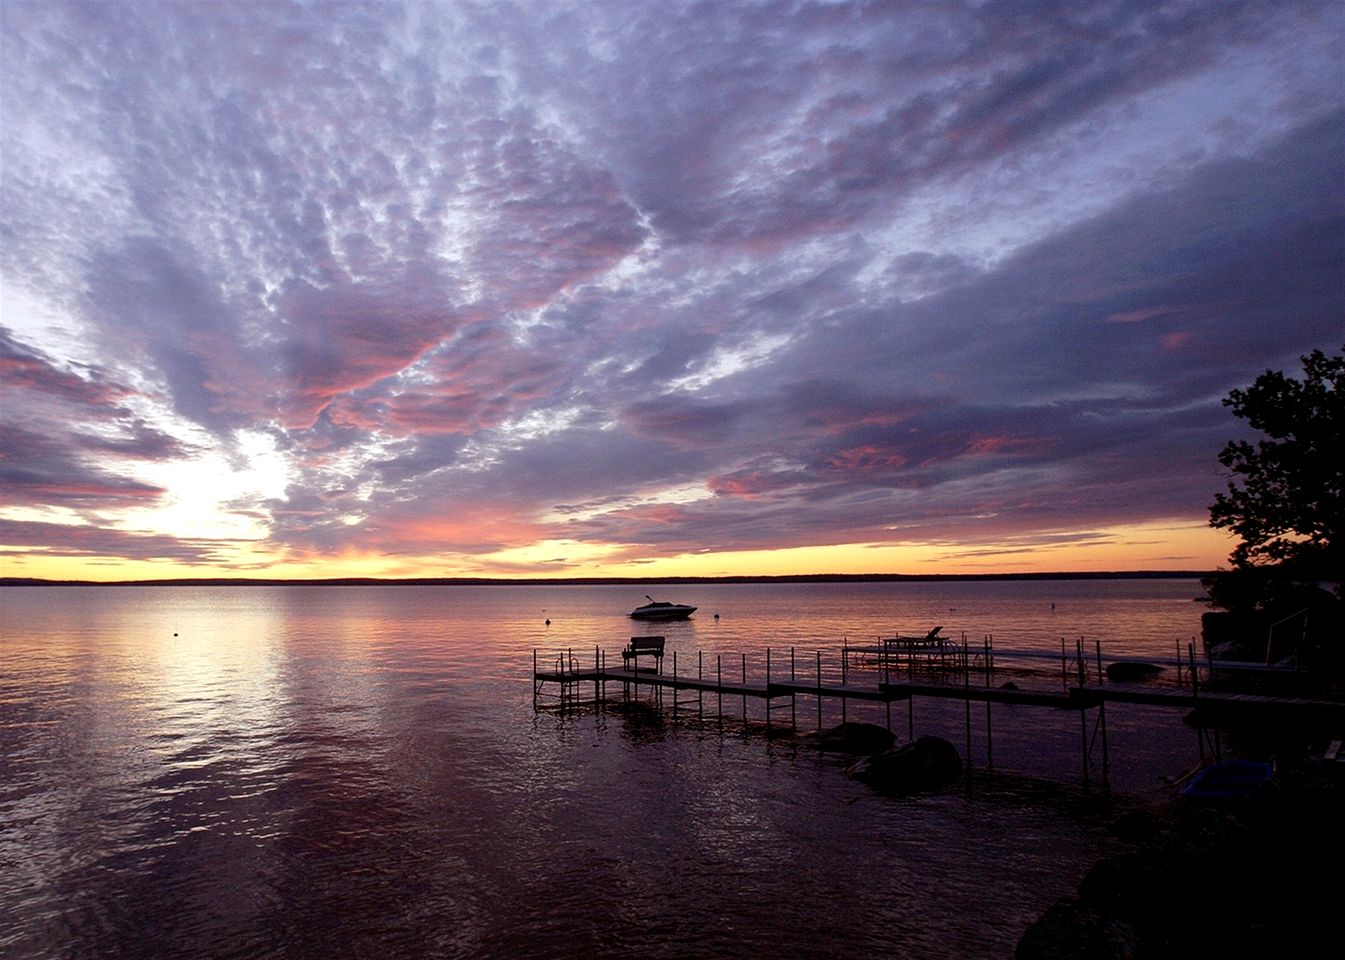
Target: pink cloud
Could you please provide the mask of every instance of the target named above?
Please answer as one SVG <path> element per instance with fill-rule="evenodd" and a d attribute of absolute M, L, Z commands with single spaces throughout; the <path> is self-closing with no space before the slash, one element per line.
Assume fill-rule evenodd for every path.
<path fill-rule="evenodd" d="M 865 444 L 836 452 L 826 459 L 827 466 L 846 471 L 882 471 L 896 469 L 906 466 L 909 461 L 909 457 L 899 449 L 891 445 L 881 444 Z"/>
<path fill-rule="evenodd" d="M 718 496 L 725 496 L 751 500 L 762 499 L 765 495 L 789 489 L 797 486 L 802 478 L 796 474 L 776 471 L 752 470 L 711 477 L 707 483 L 707 487 Z"/>
<path fill-rule="evenodd" d="M 294 287 L 281 303 L 279 312 L 292 333 L 285 351 L 285 368 L 279 403 L 285 425 L 293 429 L 309 429 L 324 409 L 339 395 L 370 386 L 407 368 L 449 335 L 459 322 L 447 311 L 418 305 L 412 297 L 398 298 L 349 284 L 321 289 L 304 284 Z"/>
<path fill-rule="evenodd" d="M 1036 438 L 1018 436 L 977 434 L 971 437 L 967 444 L 966 451 L 972 454 L 985 455 L 1035 451 L 1044 448 L 1044 443 Z"/>

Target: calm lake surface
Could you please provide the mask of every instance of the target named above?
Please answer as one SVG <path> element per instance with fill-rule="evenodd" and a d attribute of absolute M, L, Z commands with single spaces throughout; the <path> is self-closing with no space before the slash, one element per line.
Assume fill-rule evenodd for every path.
<path fill-rule="evenodd" d="M 845 760 L 765 735 L 759 725 L 655 717 L 644 711 L 534 711 L 532 650 L 616 651 L 632 633 L 655 632 L 624 616 L 648 594 L 701 607 L 692 621 L 658 625 L 686 672 L 700 656 L 738 663 L 742 654 L 839 662 L 839 648 L 942 624 L 947 634 L 1058 653 L 1061 638 L 1100 641 L 1107 656 L 1169 657 L 1199 632 L 1198 584 L 1186 580 L 640 586 L 12 588 L 0 590 L 0 948 L 5 957 L 855 957 L 1006 958 L 1024 929 L 1053 899 L 1071 893 L 1092 861 L 1114 849 L 1104 826 L 1119 807 L 1168 794 L 1170 779 L 1196 764 L 1197 741 L 1173 710 L 1109 707 L 1112 800 L 1083 784 L 1078 714 L 1003 705 L 993 708 L 993 775 L 986 775 L 985 707 L 973 710 L 973 777 L 947 790 L 908 797 L 880 796 L 844 775 Z M 943 735 L 964 751 L 967 714 L 960 702 L 917 701 L 914 733 Z M 849 718 L 885 723 L 882 706 L 850 704 Z M 816 727 L 816 706 L 800 699 L 799 727 Z M 906 739 L 906 708 L 894 706 L 893 729 Z"/>

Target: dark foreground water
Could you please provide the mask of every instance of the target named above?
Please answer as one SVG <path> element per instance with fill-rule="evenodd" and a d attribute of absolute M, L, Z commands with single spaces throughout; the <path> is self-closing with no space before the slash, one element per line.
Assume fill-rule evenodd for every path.
<path fill-rule="evenodd" d="M 0 590 L 0 949 L 4 957 L 847 957 L 984 958 L 1009 956 L 1022 930 L 1110 847 L 1104 825 L 1115 805 L 1164 795 L 1168 779 L 1195 764 L 1196 742 L 1170 710 L 1109 709 L 1113 806 L 1083 787 L 1077 714 L 1003 706 L 993 712 L 993 773 L 944 791 L 907 798 L 880 797 L 843 774 L 844 762 L 744 727 L 628 712 L 533 712 L 532 650 L 615 648 L 635 630 L 624 614 L 643 601 L 644 587 L 503 587 L 15 588 Z M 1198 631 L 1197 584 L 1183 581 L 686 586 L 648 593 L 701 606 L 692 622 L 659 626 L 682 660 L 794 649 L 800 662 L 895 631 L 993 633 L 998 646 L 1058 650 L 1060 637 L 1101 639 L 1110 655 L 1170 656 Z M 916 734 L 942 734 L 964 750 L 964 707 L 927 701 L 916 706 Z M 985 769 L 985 714 L 976 708 L 972 762 Z M 881 710 L 851 707 L 849 718 L 884 722 Z M 811 706 L 799 724 L 817 724 Z"/>

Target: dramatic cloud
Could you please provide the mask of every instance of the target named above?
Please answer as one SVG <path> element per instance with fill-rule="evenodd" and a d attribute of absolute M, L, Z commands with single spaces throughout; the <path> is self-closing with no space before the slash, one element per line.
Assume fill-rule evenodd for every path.
<path fill-rule="evenodd" d="M 5 303 L 0 338 L 0 548 L 14 573 L 56 568 L 53 559 L 342 572 L 636 572 L 650 560 L 803 547 L 932 547 L 956 569 L 1031 566 L 1033 549 L 1088 548 L 1101 568 L 1120 528 L 1198 527 L 1220 482 L 1215 452 L 1238 428 L 1218 401 L 1268 367 L 1291 368 L 1303 352 L 1345 344 L 1345 10 L 1334 2 L 884 3 L 880 2 L 568 3 L 17 3 L 0 8 L 5 136 L 0 139 L 0 257 Z M 1156 540 L 1152 566 L 1198 566 L 1220 559 Z"/>

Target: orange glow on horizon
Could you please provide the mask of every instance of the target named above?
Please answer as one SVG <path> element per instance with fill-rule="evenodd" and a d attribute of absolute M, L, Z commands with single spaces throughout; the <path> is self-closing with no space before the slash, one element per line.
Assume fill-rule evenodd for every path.
<path fill-rule="evenodd" d="M 233 564 L 193 565 L 177 562 L 12 554 L 0 569 L 0 576 L 61 580 L 120 581 L 128 580 L 238 578 L 283 579 L 472 577 L 546 579 L 581 577 L 641 578 L 798 575 L 803 574 L 964 574 L 1211 570 L 1223 565 L 1235 541 L 1224 533 L 1196 523 L 1176 522 L 1121 526 L 1098 531 L 1075 543 L 1066 535 L 1017 541 L 966 543 L 848 544 L 670 556 L 633 560 L 613 559 L 627 552 L 622 546 L 548 541 L 474 557 L 413 556 L 350 552 L 328 556 L 294 557 L 268 556 L 260 543 L 255 555 Z"/>

